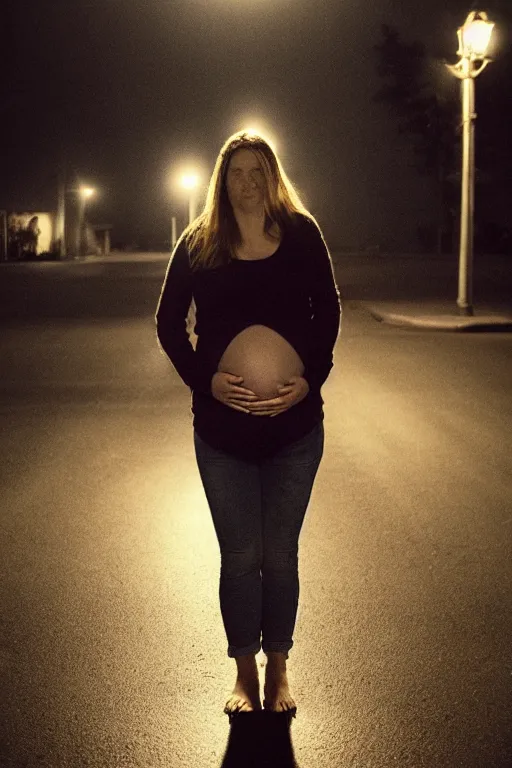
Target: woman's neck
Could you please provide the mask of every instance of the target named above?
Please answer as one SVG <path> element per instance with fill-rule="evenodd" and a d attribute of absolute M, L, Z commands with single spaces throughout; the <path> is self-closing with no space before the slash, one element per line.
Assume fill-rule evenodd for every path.
<path fill-rule="evenodd" d="M 243 245 L 250 246 L 259 243 L 265 236 L 264 228 L 265 218 L 265 213 L 263 209 L 262 211 L 255 213 L 235 212 L 235 217 L 241 234 Z"/>

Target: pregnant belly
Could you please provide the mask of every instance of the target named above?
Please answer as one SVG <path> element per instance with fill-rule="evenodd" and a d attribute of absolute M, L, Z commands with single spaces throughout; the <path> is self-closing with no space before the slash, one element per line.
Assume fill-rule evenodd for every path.
<path fill-rule="evenodd" d="M 277 332 L 263 325 L 254 325 L 245 329 L 233 338 L 221 357 L 217 370 L 243 377 L 243 386 L 251 390 L 261 398 L 266 399 L 278 396 L 278 387 L 282 386 L 291 376 L 301 376 L 304 371 L 304 366 L 300 357 L 292 346 Z"/>

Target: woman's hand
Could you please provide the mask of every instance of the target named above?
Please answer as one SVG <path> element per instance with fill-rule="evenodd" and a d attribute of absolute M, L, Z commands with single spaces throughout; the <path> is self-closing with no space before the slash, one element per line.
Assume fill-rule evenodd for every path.
<path fill-rule="evenodd" d="M 250 390 L 239 386 L 243 381 L 243 377 L 223 372 L 216 372 L 212 378 L 211 383 L 211 390 L 213 397 L 228 406 L 234 409 L 245 413 L 249 413 L 248 409 L 245 405 L 258 400 L 258 396 Z"/>
<path fill-rule="evenodd" d="M 293 376 L 282 387 L 278 388 L 279 396 L 272 399 L 252 401 L 248 405 L 248 412 L 254 415 L 263 416 L 261 415 L 275 416 L 287 410 L 298 403 L 305 398 L 309 391 L 309 384 L 302 376 Z"/>

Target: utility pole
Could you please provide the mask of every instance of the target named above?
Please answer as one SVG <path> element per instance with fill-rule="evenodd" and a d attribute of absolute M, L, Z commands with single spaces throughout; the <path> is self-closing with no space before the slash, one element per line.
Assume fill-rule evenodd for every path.
<path fill-rule="evenodd" d="M 171 220 L 171 251 L 174 250 L 177 240 L 177 223 L 176 218 L 174 215 Z"/>
<path fill-rule="evenodd" d="M 55 239 L 57 239 L 59 259 L 64 259 L 66 255 L 65 228 L 65 206 L 66 184 L 66 174 L 64 164 L 61 163 L 58 179 L 57 204 L 56 226 Z"/>
<path fill-rule="evenodd" d="M 197 200 L 194 187 L 190 190 L 189 205 L 189 224 L 191 224 L 194 220 L 196 218 Z"/>
<path fill-rule="evenodd" d="M 84 196 L 79 190 L 78 199 L 77 222 L 75 235 L 76 237 L 75 249 L 76 253 L 75 256 L 79 258 L 82 254 L 82 233 L 84 222 L 86 201 Z"/>

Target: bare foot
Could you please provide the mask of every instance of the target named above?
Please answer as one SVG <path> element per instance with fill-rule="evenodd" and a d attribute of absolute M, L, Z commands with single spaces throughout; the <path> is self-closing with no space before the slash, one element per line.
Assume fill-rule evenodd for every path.
<path fill-rule="evenodd" d="M 227 715 L 234 712 L 248 712 L 262 709 L 260 700 L 259 681 L 258 677 L 242 677 L 238 674 L 233 691 L 225 706 L 224 711 Z"/>
<path fill-rule="evenodd" d="M 266 710 L 277 712 L 296 711 L 296 704 L 290 692 L 285 664 L 281 663 L 274 663 L 269 661 L 266 668 L 264 691 L 264 700 L 263 705 Z"/>

